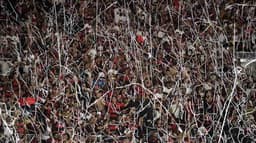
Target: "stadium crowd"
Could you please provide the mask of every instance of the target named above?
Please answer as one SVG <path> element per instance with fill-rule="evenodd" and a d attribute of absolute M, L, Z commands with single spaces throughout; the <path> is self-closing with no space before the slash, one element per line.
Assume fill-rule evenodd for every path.
<path fill-rule="evenodd" d="M 236 56 L 236 51 L 255 51 L 256 33 L 255 5 L 254 1 L 218 0 L 164 0 L 160 1 L 152 0 L 127 1 L 123 0 L 44 0 L 40 1 L 34 0 L 9 0 L 1 1 L 0 24 L 1 41 L 0 56 L 0 142 L 38 142 L 47 143 L 62 142 L 66 143 L 87 142 L 108 142 L 129 143 L 134 142 L 167 143 L 185 142 L 189 143 L 206 142 L 238 142 L 249 143 L 256 140 L 256 97 L 255 86 L 256 76 L 247 70 Z"/>

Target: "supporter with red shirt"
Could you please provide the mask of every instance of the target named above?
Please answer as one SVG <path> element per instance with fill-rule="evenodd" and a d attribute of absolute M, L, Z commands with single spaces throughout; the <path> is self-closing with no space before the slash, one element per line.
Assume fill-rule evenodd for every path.
<path fill-rule="evenodd" d="M 110 100 L 111 100 L 111 101 L 107 103 L 108 111 L 109 115 L 110 113 L 110 118 L 114 118 L 116 119 L 119 115 L 121 111 L 121 108 L 122 110 L 125 106 L 125 104 L 121 102 L 118 102 L 116 96 L 112 96 Z"/>

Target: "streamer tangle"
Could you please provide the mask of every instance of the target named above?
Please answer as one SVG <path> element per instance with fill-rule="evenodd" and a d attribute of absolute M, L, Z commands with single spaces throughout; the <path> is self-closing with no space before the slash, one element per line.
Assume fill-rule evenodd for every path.
<path fill-rule="evenodd" d="M 76 143 L 80 142 L 129 143 L 145 142 L 154 143 L 168 143 L 185 142 L 189 143 L 208 142 L 228 143 L 233 142 L 256 142 L 256 89 L 256 67 L 256 3 L 252 0 L 237 1 L 233 0 L 158 0 L 50 0 L 39 1 L 35 0 L 0 0 L 0 131 L 0 142 L 57 142 Z"/>

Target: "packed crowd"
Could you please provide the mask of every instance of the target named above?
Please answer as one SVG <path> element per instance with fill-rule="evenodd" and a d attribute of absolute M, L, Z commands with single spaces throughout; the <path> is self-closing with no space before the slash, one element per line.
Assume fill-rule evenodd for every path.
<path fill-rule="evenodd" d="M 249 143 L 256 140 L 256 105 L 255 74 L 247 70 L 236 56 L 237 51 L 252 52 L 256 50 L 256 3 L 252 0 L 237 1 L 233 0 L 139 0 L 135 1 L 115 0 L 23 0 L 0 1 L 0 45 L 0 142 L 40 142 L 45 143 L 62 142 L 66 143 L 87 142 L 108 142 L 129 143 L 134 142 L 167 143 L 185 142 L 189 143 L 208 142 L 238 142 Z"/>

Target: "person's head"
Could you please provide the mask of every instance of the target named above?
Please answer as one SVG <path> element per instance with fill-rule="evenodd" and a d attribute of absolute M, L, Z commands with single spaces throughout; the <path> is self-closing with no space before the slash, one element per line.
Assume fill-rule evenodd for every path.
<path fill-rule="evenodd" d="M 127 138 L 123 140 L 123 143 L 130 143 L 129 139 Z"/>
<path fill-rule="evenodd" d="M 122 95 L 126 95 L 127 89 L 124 88 L 122 89 L 120 94 Z"/>
<path fill-rule="evenodd" d="M 206 100 L 208 103 L 212 103 L 213 101 L 213 95 L 211 90 L 207 91 L 205 95 L 206 99 Z"/>
<path fill-rule="evenodd" d="M 116 97 L 118 102 L 123 102 L 123 96 L 121 95 L 117 95 L 117 97 Z"/>
<path fill-rule="evenodd" d="M 152 85 L 152 80 L 151 82 L 150 78 L 145 78 L 144 82 L 145 86 L 145 87 L 150 88 Z"/>
<path fill-rule="evenodd" d="M 63 141 L 67 141 L 70 140 L 70 135 L 67 133 L 63 134 L 62 137 Z"/>
<path fill-rule="evenodd" d="M 197 88 L 197 92 L 199 98 L 200 96 L 202 98 L 205 94 L 205 92 L 202 86 L 201 86 Z"/>
<path fill-rule="evenodd" d="M 98 98 L 102 96 L 103 95 L 101 90 L 97 90 L 96 92 L 95 90 L 96 97 Z"/>
<path fill-rule="evenodd" d="M 117 99 L 116 96 L 112 96 L 111 101 L 111 103 L 117 103 Z"/>

